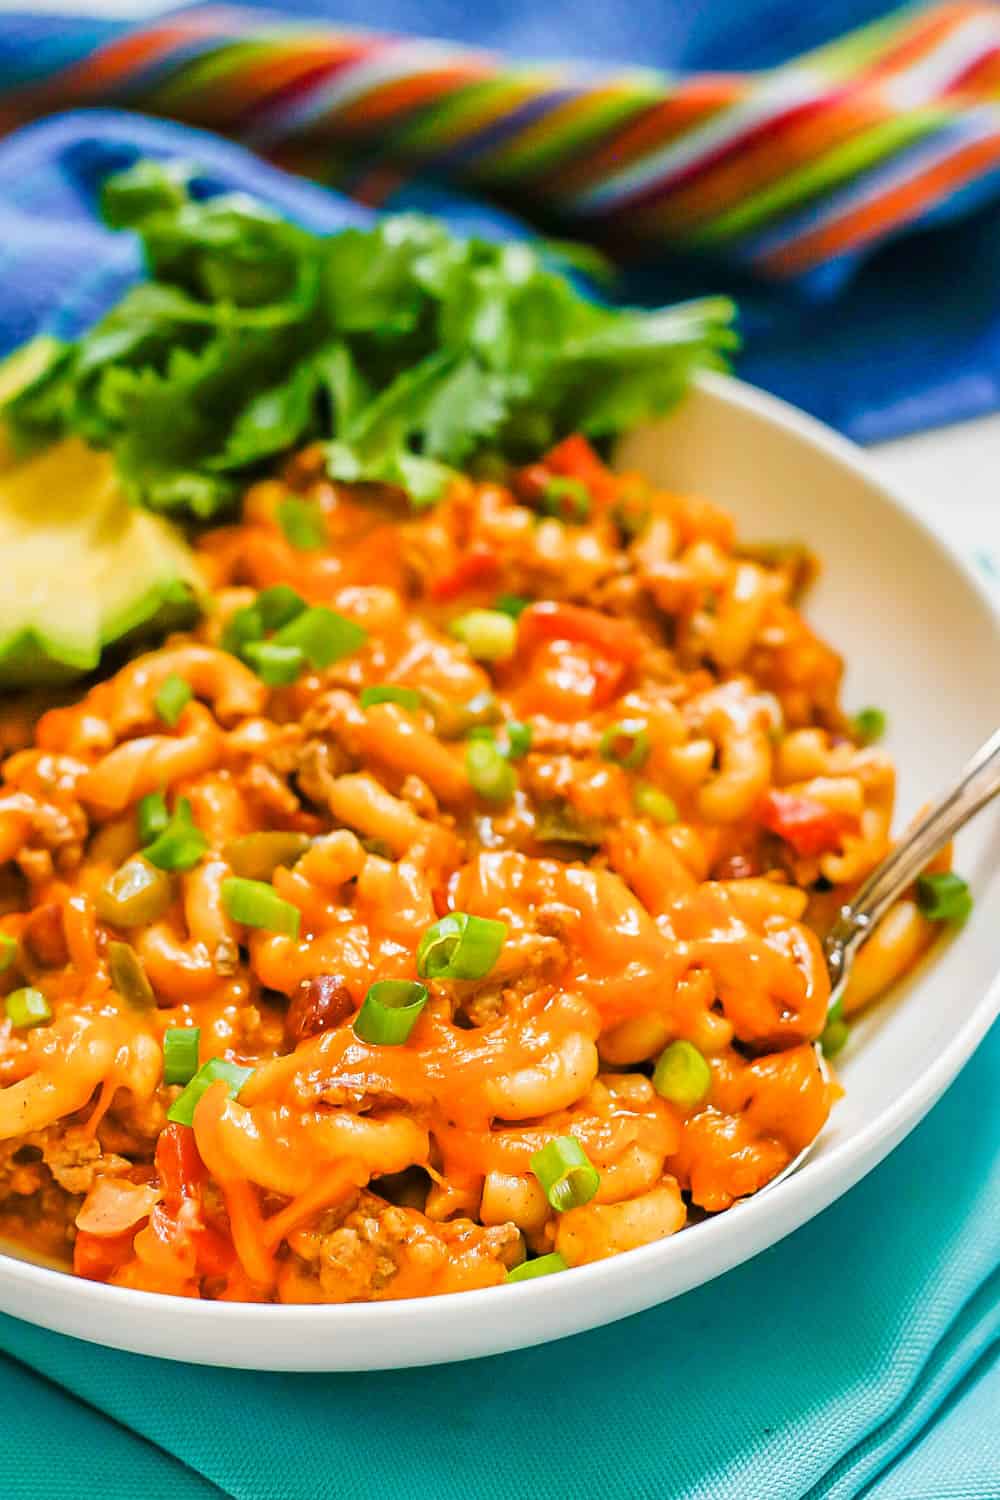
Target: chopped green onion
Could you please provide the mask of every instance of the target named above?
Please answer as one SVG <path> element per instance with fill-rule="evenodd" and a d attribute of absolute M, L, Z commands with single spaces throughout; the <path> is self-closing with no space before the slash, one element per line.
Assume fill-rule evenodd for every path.
<path fill-rule="evenodd" d="M 600 1177 L 575 1136 L 556 1137 L 530 1158 L 531 1169 L 544 1191 L 550 1206 L 558 1212 L 565 1212 L 582 1206 L 591 1200 L 599 1189 Z"/>
<path fill-rule="evenodd" d="M 247 926 L 298 938 L 302 914 L 295 906 L 279 897 L 270 885 L 260 881 L 237 877 L 224 879 L 221 886 L 222 903 L 227 915 L 234 921 Z"/>
<path fill-rule="evenodd" d="M 257 605 L 240 607 L 227 620 L 220 637 L 220 644 L 224 650 L 241 657 L 250 643 L 261 640 L 265 632 L 265 626 L 261 610 Z"/>
<path fill-rule="evenodd" d="M 679 1040 L 667 1046 L 657 1060 L 652 1077 L 653 1086 L 660 1096 L 683 1109 L 692 1108 L 703 1100 L 710 1090 L 712 1079 L 710 1068 L 701 1052 L 689 1041 Z"/>
<path fill-rule="evenodd" d="M 568 1266 L 563 1256 L 556 1251 L 524 1262 L 506 1273 L 506 1284 L 521 1282 L 567 1270 Z"/>
<path fill-rule="evenodd" d="M 487 691 L 478 694 L 465 703 L 457 703 L 432 689 L 424 688 L 421 694 L 432 716 L 436 732 L 443 738 L 454 739 L 464 737 L 474 726 L 499 723 L 502 718 L 502 711 L 495 695 Z"/>
<path fill-rule="evenodd" d="M 158 919 L 168 907 L 172 898 L 172 886 L 168 875 L 137 855 L 124 862 L 94 895 L 95 910 L 102 921 L 124 928 L 145 925 Z"/>
<path fill-rule="evenodd" d="M 138 1010 L 150 1010 L 156 1006 L 155 995 L 140 958 L 131 945 L 120 941 L 108 943 L 107 955 L 110 980 L 113 990 L 132 1008 Z"/>
<path fill-rule="evenodd" d="M 530 750 L 533 738 L 533 729 L 532 725 L 518 721 L 509 721 L 506 726 L 506 731 L 508 746 L 506 754 L 509 760 L 518 760 L 524 757 Z"/>
<path fill-rule="evenodd" d="M 18 941 L 9 934 L 0 934 L 0 972 L 6 972 L 15 962 L 18 952 Z"/>
<path fill-rule="evenodd" d="M 826 1020 L 827 1024 L 843 1019 L 843 1012 L 844 1008 L 842 995 L 828 1010 Z"/>
<path fill-rule="evenodd" d="M 173 1027 L 166 1030 L 163 1041 L 163 1074 L 165 1083 L 187 1085 L 199 1070 L 200 1027 Z"/>
<path fill-rule="evenodd" d="M 31 987 L 23 987 L 13 991 L 6 997 L 5 1006 L 7 1016 L 15 1028 L 26 1029 L 44 1024 L 52 1019 L 52 1012 L 44 994 L 38 989 Z"/>
<path fill-rule="evenodd" d="M 481 979 L 491 972 L 496 963 L 507 935 L 507 926 L 504 922 L 453 911 L 424 931 L 417 952 L 417 971 L 421 978 L 458 980 Z"/>
<path fill-rule="evenodd" d="M 962 877 L 951 871 L 920 876 L 916 882 L 918 905 L 925 916 L 934 921 L 945 921 L 960 922 L 965 920 L 972 910 L 973 900 L 968 884 Z"/>
<path fill-rule="evenodd" d="M 310 848 L 311 840 L 308 835 L 291 831 L 271 830 L 247 834 L 230 841 L 223 847 L 223 856 L 236 876 L 264 882 L 269 881 L 278 867 L 292 865 Z"/>
<path fill-rule="evenodd" d="M 863 745 L 869 745 L 877 742 L 884 736 L 887 726 L 887 717 L 884 711 L 875 707 L 867 707 L 860 710 L 854 717 L 852 722 L 855 738 Z"/>
<path fill-rule="evenodd" d="M 143 849 L 143 857 L 156 868 L 169 871 L 188 871 L 196 865 L 209 846 L 209 842 L 194 821 L 191 804 L 187 798 L 181 798 L 167 826 L 150 845 Z"/>
<path fill-rule="evenodd" d="M 306 551 L 322 548 L 329 539 L 324 516 L 317 504 L 291 496 L 280 502 L 277 508 L 277 519 L 287 541 L 295 550 Z"/>
<path fill-rule="evenodd" d="M 170 819 L 164 792 L 160 790 L 149 793 L 139 801 L 137 809 L 138 832 L 141 844 L 145 845 L 151 842 L 168 827 Z"/>
<path fill-rule="evenodd" d="M 367 639 L 367 632 L 347 617 L 322 606 L 316 606 L 307 609 L 281 628 L 272 639 L 280 646 L 298 647 L 314 669 L 323 669 L 360 648 Z"/>
<path fill-rule="evenodd" d="M 170 727 L 176 726 L 184 709 L 193 697 L 193 690 L 183 678 L 176 674 L 170 674 L 161 685 L 154 697 L 154 707 L 160 719 Z"/>
<path fill-rule="evenodd" d="M 477 738 L 470 741 L 466 751 L 465 764 L 469 782 L 478 795 L 492 801 L 508 801 L 517 787 L 517 777 L 507 759 L 495 744 L 485 739 Z"/>
<path fill-rule="evenodd" d="M 837 1055 L 842 1049 L 848 1039 L 850 1032 L 849 1025 L 842 1019 L 838 1018 L 833 1020 L 828 1020 L 826 1027 L 820 1037 L 820 1045 L 825 1056 L 831 1058 Z"/>
<path fill-rule="evenodd" d="M 277 630 L 307 610 L 307 603 L 296 591 L 286 584 L 277 584 L 262 591 L 258 594 L 253 608 L 259 616 L 263 631 Z"/>
<path fill-rule="evenodd" d="M 650 752 L 650 740 L 645 722 L 641 720 L 623 720 L 609 727 L 603 734 L 600 741 L 600 753 L 603 758 L 626 769 L 638 769 L 646 762 Z"/>
<path fill-rule="evenodd" d="M 366 709 L 381 703 L 394 703 L 411 711 L 417 711 L 423 704 L 422 694 L 417 690 L 399 686 L 385 684 L 366 687 L 362 689 L 359 698 L 361 708 Z"/>
<path fill-rule="evenodd" d="M 397 980 L 384 980 L 373 983 L 369 988 L 353 1027 L 355 1034 L 360 1040 L 377 1045 L 399 1045 L 407 1040 L 429 997 L 427 987 L 415 981 Z"/>
<path fill-rule="evenodd" d="M 524 757 L 531 748 L 533 736 L 533 727 L 529 724 L 511 720 L 506 723 L 505 728 L 507 743 L 505 749 L 497 746 L 495 729 L 487 725 L 475 725 L 468 730 L 467 739 L 471 741 L 484 741 L 496 748 L 498 753 L 508 761 L 515 761 Z M 504 792 L 505 797 L 510 793 Z"/>
<path fill-rule="evenodd" d="M 672 798 L 658 789 L 647 783 L 642 783 L 634 789 L 633 799 L 636 810 L 643 816 L 651 818 L 654 822 L 664 825 L 671 824 L 677 821 L 679 816 L 678 810 Z"/>
<path fill-rule="evenodd" d="M 235 1099 L 254 1070 L 219 1058 L 212 1058 L 201 1066 L 169 1109 L 167 1115 L 169 1121 L 189 1126 L 193 1124 L 195 1110 L 202 1097 L 214 1083 L 221 1080 L 226 1083 L 228 1097 Z"/>
<path fill-rule="evenodd" d="M 544 513 L 573 524 L 583 524 L 589 519 L 591 512 L 591 499 L 586 486 L 578 479 L 555 475 L 547 483 L 540 499 L 540 507 Z"/>
<path fill-rule="evenodd" d="M 507 615 L 516 620 L 529 606 L 532 601 L 524 597 L 511 594 L 500 595 L 494 602 L 493 609 Z"/>
<path fill-rule="evenodd" d="M 244 648 L 243 656 L 265 684 L 272 687 L 288 685 L 296 681 L 305 665 L 305 656 L 302 650 L 295 646 L 281 644 L 273 640 L 251 642 Z"/>
<path fill-rule="evenodd" d="M 511 616 L 499 610 L 476 609 L 470 611 L 454 620 L 450 626 L 451 633 L 467 647 L 471 655 L 478 660 L 490 662 L 509 660 L 514 654 L 517 642 L 517 623 Z"/>

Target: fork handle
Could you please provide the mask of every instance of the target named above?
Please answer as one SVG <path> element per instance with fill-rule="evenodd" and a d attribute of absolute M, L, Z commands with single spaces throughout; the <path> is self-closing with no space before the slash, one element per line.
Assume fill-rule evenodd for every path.
<path fill-rule="evenodd" d="M 907 835 L 871 873 L 851 902 L 843 906 L 823 945 L 834 981 L 841 977 L 854 953 L 900 893 L 912 882 L 937 851 L 1000 791 L 1000 732 L 999 728 L 968 762 L 954 788 L 932 806 L 911 829 Z"/>

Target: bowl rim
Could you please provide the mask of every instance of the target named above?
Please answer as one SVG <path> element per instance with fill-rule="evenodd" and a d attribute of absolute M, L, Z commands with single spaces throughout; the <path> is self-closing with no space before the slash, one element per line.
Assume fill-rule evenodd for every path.
<path fill-rule="evenodd" d="M 566 1332 L 579 1332 L 641 1309 L 602 1314 L 602 1294 L 624 1278 L 658 1264 L 689 1261 L 732 1234 L 732 1209 L 669 1238 L 575 1269 L 572 1278 L 547 1278 L 422 1298 L 335 1304 L 313 1303 L 291 1304 L 206 1301 L 94 1282 L 0 1250 L 0 1278 L 42 1298 L 53 1293 L 88 1304 L 98 1326 L 101 1313 L 151 1321 L 183 1304 L 206 1331 L 238 1327 L 262 1339 L 277 1329 L 325 1339 L 336 1333 L 348 1340 L 395 1324 L 412 1335 L 449 1322 L 458 1314 L 469 1324 L 516 1296 L 519 1315 L 578 1302 L 597 1312 Z M 932 1063 L 860 1129 L 762 1196 L 737 1204 L 745 1247 L 705 1280 L 713 1280 L 795 1230 L 850 1189 L 915 1127 L 966 1063 L 1000 1012 L 1000 959 L 993 979 Z M 881 501 L 900 514 L 955 569 L 986 612 L 1000 646 L 1000 602 L 963 554 L 919 513 L 898 486 L 874 471 L 864 450 L 789 403 L 732 376 L 717 372 L 700 372 L 693 383 L 702 390 L 801 439 L 880 493 Z M 511 1349 L 568 1335 L 542 1333 L 538 1339 L 518 1337 Z M 406 1364 L 439 1362 L 469 1356 L 432 1354 L 428 1360 L 408 1359 Z M 809 1212 L 808 1199 L 819 1197 L 820 1206 Z M 655 1295 L 640 1306 L 656 1304 Z"/>

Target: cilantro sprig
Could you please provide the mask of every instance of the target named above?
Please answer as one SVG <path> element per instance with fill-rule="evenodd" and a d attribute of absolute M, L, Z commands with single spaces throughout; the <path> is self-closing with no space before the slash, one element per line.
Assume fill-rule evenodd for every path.
<path fill-rule="evenodd" d="M 709 298 L 651 312 L 609 308 L 583 295 L 563 271 L 580 263 L 564 249 L 458 238 L 437 220 L 411 215 L 382 218 L 374 228 L 318 237 L 241 194 L 195 197 L 196 173 L 176 163 L 143 161 L 105 184 L 101 207 L 110 225 L 139 231 L 150 277 L 73 344 L 50 341 L 35 379 L 6 403 L 2 413 L 14 441 L 25 450 L 71 433 L 113 453 L 122 482 L 133 500 L 155 510 L 207 520 L 227 508 L 246 481 L 276 457 L 306 441 L 325 441 L 328 472 L 334 479 L 398 484 L 418 506 L 435 500 L 456 468 L 487 449 L 514 460 L 531 457 L 573 430 L 606 438 L 667 407 L 682 391 L 696 368 L 722 364 L 735 342 L 731 302 Z"/>

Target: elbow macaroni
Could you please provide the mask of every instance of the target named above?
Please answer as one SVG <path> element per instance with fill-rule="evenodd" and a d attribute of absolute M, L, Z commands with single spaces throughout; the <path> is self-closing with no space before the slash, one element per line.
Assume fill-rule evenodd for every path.
<path fill-rule="evenodd" d="M 853 742 L 837 701 L 840 661 L 796 613 L 788 570 L 736 551 L 730 518 L 707 502 L 655 492 L 635 475 L 617 480 L 573 442 L 545 458 L 541 477 L 572 474 L 591 490 L 591 511 L 578 525 L 532 515 L 538 465 L 502 485 L 458 479 L 436 509 L 404 520 L 397 494 L 330 485 L 312 459 L 252 488 L 240 523 L 203 536 L 197 546 L 217 604 L 200 628 L 136 659 L 36 725 L 34 745 L 7 755 L 0 792 L 0 863 L 12 872 L 0 930 L 18 946 L 3 986 L 41 989 L 52 1020 L 31 1030 L 0 1024 L 0 1225 L 27 1242 L 41 1231 L 1 1170 L 26 1145 L 44 1163 L 7 1176 L 63 1203 L 45 1242 L 73 1256 L 76 1271 L 116 1284 L 207 1297 L 329 1301 L 424 1294 L 498 1283 L 526 1249 L 578 1265 L 666 1237 L 684 1226 L 690 1205 L 714 1213 L 763 1186 L 821 1128 L 837 1088 L 820 1072 L 812 1044 L 824 1029 L 829 989 L 818 936 L 890 844 L 895 771 L 885 754 Z M 222 646 L 224 621 L 278 581 L 363 627 L 363 646 L 274 689 Z M 374 980 L 415 978 L 415 953 L 428 926 L 454 910 L 505 924 L 506 940 L 493 969 L 477 978 L 428 980 L 429 1000 L 405 1043 L 383 1046 L 358 1037 L 352 1024 Z M 138 803 L 152 793 L 187 799 L 208 847 L 189 868 L 166 873 L 163 901 L 120 931 L 101 917 L 103 885 L 141 846 Z M 894 908 L 858 959 L 844 1008 L 854 1010 L 890 986 L 928 947 L 934 929 L 909 898 Z M 277 833 L 272 893 L 297 913 L 298 933 L 245 926 L 230 916 L 225 896 L 239 839 Z M 202 1093 L 187 1124 L 166 1121 L 181 1088 L 163 1080 L 166 1035 L 198 1026 L 200 1053 L 253 1071 L 240 1088 L 217 1081 Z M 504 594 L 529 600 L 510 657 L 482 664 L 448 630 L 455 616 Z M 530 1165 L 540 1149 L 571 1135 L 599 1177 L 592 1201 L 557 1213 Z M 651 1078 L 657 1057 L 676 1040 L 700 1051 L 711 1081 L 695 1101 L 660 1096 Z M 291 485 L 326 513 L 332 545 L 300 555 L 281 536 L 276 507 Z M 112 989 L 108 942 L 130 943 L 154 996 L 149 1006 Z M 173 728 L 158 720 L 153 700 L 169 676 L 183 677 L 193 695 Z M 465 750 L 473 733 L 494 740 L 495 785 L 470 777 Z M 642 507 L 646 525 L 634 539 L 618 520 L 617 497 Z M 807 842 L 781 820 L 790 806 L 810 824 Z M 406 689 L 362 708 L 362 688 Z"/>

